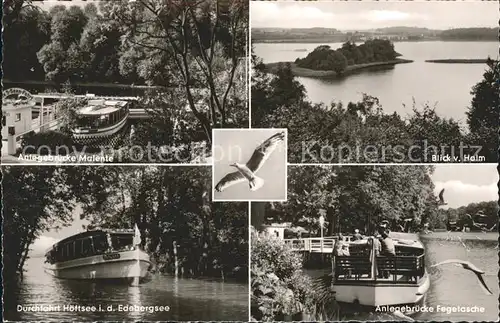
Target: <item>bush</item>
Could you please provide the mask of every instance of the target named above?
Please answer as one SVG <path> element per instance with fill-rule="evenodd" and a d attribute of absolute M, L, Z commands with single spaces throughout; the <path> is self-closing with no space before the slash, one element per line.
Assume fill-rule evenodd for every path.
<path fill-rule="evenodd" d="M 21 148 L 23 153 L 28 154 L 51 155 L 66 155 L 67 153 L 71 153 L 75 150 L 79 150 L 80 146 L 74 142 L 70 135 L 56 131 L 45 131 L 47 132 L 34 133 L 30 133 L 24 136 L 21 143 Z"/>
<path fill-rule="evenodd" d="M 302 259 L 300 254 L 295 252 L 281 240 L 268 235 L 260 235 L 254 234 L 252 238 L 251 268 L 252 286 L 252 317 L 257 320 L 267 321 L 278 320 L 284 320 L 286 316 L 292 316 L 298 313 L 305 313 L 309 312 L 312 305 L 312 300 L 311 293 L 313 289 L 311 279 L 302 272 Z"/>

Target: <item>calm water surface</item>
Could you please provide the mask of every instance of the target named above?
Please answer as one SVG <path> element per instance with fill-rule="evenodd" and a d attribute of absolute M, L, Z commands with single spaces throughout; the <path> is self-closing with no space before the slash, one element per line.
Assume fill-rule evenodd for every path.
<path fill-rule="evenodd" d="M 498 303 L 499 291 L 498 274 L 498 233 L 468 233 L 452 232 L 449 239 L 446 232 L 420 236 L 426 248 L 426 260 L 427 270 L 430 275 L 431 283 L 424 305 L 436 309 L 438 305 L 451 307 L 456 306 L 471 307 L 475 306 L 484 307 L 484 313 L 417 313 L 410 316 L 416 321 L 498 321 L 499 316 Z M 431 265 L 451 258 L 455 258 L 470 261 L 485 272 L 483 276 L 485 282 L 493 293 L 493 295 L 486 295 L 479 285 L 476 277 L 472 272 L 463 269 L 452 264 L 444 265 L 434 268 L 430 268 Z M 400 320 L 386 314 L 374 313 L 360 313 L 358 316 L 344 317 L 344 320 L 372 321 L 377 320 Z M 320 271 L 306 271 L 313 276 L 318 276 Z M 462 241 L 466 245 L 467 249 L 462 245 Z"/>
<path fill-rule="evenodd" d="M 78 321 L 87 320 L 103 320 L 116 321 L 133 320 L 150 321 L 163 320 L 167 321 L 190 320 L 225 320 L 248 321 L 248 284 L 232 283 L 211 280 L 174 278 L 167 276 L 154 276 L 152 280 L 137 287 L 131 287 L 121 284 L 113 284 L 93 283 L 82 281 L 59 280 L 42 271 L 43 258 L 33 258 L 28 261 L 24 280 L 21 284 L 17 303 L 30 306 L 35 305 L 80 305 L 84 306 L 101 305 L 103 312 L 71 312 L 67 311 L 51 312 L 19 312 L 15 309 L 5 309 L 5 319 L 10 320 L 24 320 L 29 321 L 52 320 Z M 159 306 L 170 306 L 170 311 L 137 312 L 133 311 L 125 312 L 105 312 L 108 305 L 116 309 L 120 305 Z"/>
<path fill-rule="evenodd" d="M 414 60 L 413 63 L 397 65 L 388 69 L 360 73 L 341 79 L 331 79 L 297 78 L 305 86 L 310 101 L 317 103 L 329 103 L 333 101 L 347 102 L 360 100 L 365 93 L 378 97 L 385 111 L 389 113 L 397 112 L 405 116 L 411 113 L 412 102 L 414 98 L 418 108 L 427 103 L 432 106 L 436 106 L 436 111 L 442 116 L 455 119 L 465 124 L 466 119 L 465 112 L 470 103 L 472 97 L 470 93 L 473 86 L 482 79 L 482 75 L 485 69 L 485 64 L 446 64 L 424 63 L 429 59 L 470 58 L 485 58 L 489 56 L 496 59 L 498 55 L 498 42 L 448 42 L 430 41 L 428 42 L 398 42 L 394 44 L 396 51 L 403 55 L 402 58 Z M 253 45 L 255 54 L 262 58 L 265 63 L 284 61 L 293 61 L 299 57 L 304 57 L 320 44 L 264 44 L 258 43 Z M 329 43 L 332 48 L 339 48 L 342 43 Z M 308 51 L 299 51 L 304 49 Z"/>

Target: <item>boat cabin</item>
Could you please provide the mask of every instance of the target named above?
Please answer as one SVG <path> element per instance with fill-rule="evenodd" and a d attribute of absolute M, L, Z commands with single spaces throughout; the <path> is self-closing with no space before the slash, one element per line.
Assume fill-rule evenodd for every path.
<path fill-rule="evenodd" d="M 134 230 L 98 230 L 94 231 L 89 231 L 68 237 L 53 245 L 46 254 L 46 258 L 45 262 L 51 264 L 100 255 L 111 252 L 117 252 L 135 249 L 134 242 Z"/>
<path fill-rule="evenodd" d="M 423 246 L 419 241 L 408 240 L 393 238 L 396 254 L 395 256 L 387 256 L 379 254 L 373 242 L 374 237 L 368 237 L 362 240 L 354 241 L 347 243 L 348 247 L 349 255 L 334 255 L 333 260 L 333 270 L 337 285 L 338 284 L 346 283 L 351 284 L 366 284 L 367 282 L 386 283 L 394 284 L 401 283 L 407 284 L 412 283 L 417 284 L 425 273 L 425 254 Z"/>

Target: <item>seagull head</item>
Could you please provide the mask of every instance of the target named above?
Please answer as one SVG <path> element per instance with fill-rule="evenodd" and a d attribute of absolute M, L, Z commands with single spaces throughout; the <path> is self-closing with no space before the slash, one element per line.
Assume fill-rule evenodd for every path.
<path fill-rule="evenodd" d="M 240 164 L 238 163 L 233 163 L 229 165 L 236 168 L 240 168 Z"/>

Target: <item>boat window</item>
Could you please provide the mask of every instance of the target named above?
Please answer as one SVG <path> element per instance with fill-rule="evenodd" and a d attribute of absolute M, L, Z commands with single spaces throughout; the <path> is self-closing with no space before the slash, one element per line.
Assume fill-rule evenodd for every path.
<path fill-rule="evenodd" d="M 97 119 L 95 116 L 79 116 L 76 122 L 78 127 L 85 128 L 94 128 L 98 126 Z"/>
<path fill-rule="evenodd" d="M 81 239 L 79 239 L 75 241 L 75 248 L 74 246 L 75 252 L 75 258 L 82 258 L 83 248 L 83 240 Z"/>
<path fill-rule="evenodd" d="M 133 235 L 129 234 L 113 234 L 111 238 L 112 238 L 112 241 L 113 249 L 117 251 L 124 250 L 129 250 L 130 248 L 133 244 Z"/>
<path fill-rule="evenodd" d="M 88 257 L 92 255 L 93 254 L 93 250 L 91 238 L 86 238 L 82 240 L 82 257 Z"/>
<path fill-rule="evenodd" d="M 106 252 L 108 248 L 108 244 L 106 235 L 104 234 L 100 234 L 93 237 L 94 245 L 94 254 L 98 255 L 102 254 Z"/>

